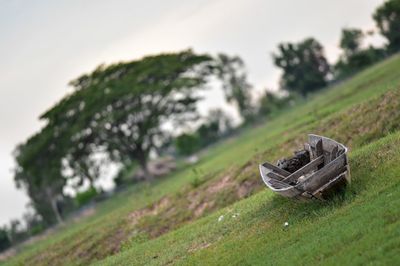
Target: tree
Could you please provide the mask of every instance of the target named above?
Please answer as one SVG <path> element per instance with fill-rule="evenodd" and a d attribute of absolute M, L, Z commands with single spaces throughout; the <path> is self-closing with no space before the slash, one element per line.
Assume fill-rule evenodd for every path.
<path fill-rule="evenodd" d="M 226 98 L 228 102 L 234 102 L 237 106 L 241 116 L 245 119 L 251 116 L 253 111 L 250 101 L 251 97 L 250 96 L 251 86 L 247 80 L 247 75 L 245 70 L 245 66 L 243 61 L 240 57 L 236 56 L 231 57 L 227 55 L 223 54 L 219 54 L 215 59 L 216 63 L 215 70 L 217 75 L 223 83 L 223 88 Z"/>
<path fill-rule="evenodd" d="M 38 133 L 30 138 L 23 144 L 18 146 L 14 153 L 17 164 L 14 177 L 17 187 L 24 188 L 27 192 L 31 200 L 34 207 L 48 225 L 58 222 L 62 222 L 62 217 L 58 205 L 59 201 L 63 198 L 63 189 L 66 183 L 66 179 L 62 176 L 61 169 L 62 171 L 61 161 L 64 154 L 64 150 L 61 144 L 62 143 L 55 130 L 47 126 Z"/>
<path fill-rule="evenodd" d="M 175 138 L 175 147 L 178 152 L 183 155 L 189 155 L 213 143 L 219 139 L 225 134 L 229 132 L 232 128 L 231 120 L 221 109 L 215 109 L 210 111 L 206 118 L 205 116 L 205 121 L 199 126 L 195 132 L 191 133 L 184 133 Z"/>
<path fill-rule="evenodd" d="M 1 229 L 0 227 L 0 252 L 4 251 L 5 250 L 11 246 L 11 242 L 9 237 L 8 234 L 8 230 L 6 228 L 2 227 Z"/>
<path fill-rule="evenodd" d="M 174 121 L 177 125 L 196 117 L 196 103 L 199 99 L 196 95 L 196 90 L 204 85 L 211 70 L 211 58 L 206 55 L 195 55 L 191 50 L 173 54 L 163 54 L 155 56 L 146 57 L 141 60 L 120 63 L 108 66 L 100 66 L 90 74 L 82 76 L 70 83 L 75 88 L 74 92 L 44 114 L 42 118 L 47 120 L 50 125 L 56 125 L 74 144 L 73 146 L 83 150 L 82 154 L 87 154 L 94 147 L 108 153 L 110 159 L 118 162 L 137 161 L 148 179 L 152 178 L 147 167 L 147 161 L 150 151 L 155 148 L 163 136 L 162 124 L 168 121 Z"/>
<path fill-rule="evenodd" d="M 379 29 L 381 34 L 388 40 L 388 44 L 387 48 L 389 53 L 394 53 L 400 50 L 400 0 L 389 0 L 384 3 L 379 7 L 377 9 L 373 15 L 373 19 L 374 19 Z"/>
<path fill-rule="evenodd" d="M 354 29 L 343 29 L 339 47 L 343 49 L 343 53 L 334 67 L 335 73 L 335 78 L 340 79 L 348 76 L 353 74 L 378 61 L 385 57 L 385 52 L 383 49 L 375 48 L 371 46 L 363 49 L 362 46 L 364 38 L 364 34 L 361 30 L 352 28 Z"/>
<path fill-rule="evenodd" d="M 232 130 L 233 126 L 232 122 L 232 118 L 223 111 L 224 110 L 218 109 L 211 109 L 208 114 L 206 118 L 206 123 L 213 124 L 217 124 L 218 126 L 218 131 L 219 135 L 223 135 L 230 132 Z"/>
<path fill-rule="evenodd" d="M 180 135 L 175 139 L 175 146 L 179 154 L 184 155 L 188 155 L 192 154 L 200 149 L 200 139 L 197 133 L 185 133 Z"/>
<path fill-rule="evenodd" d="M 63 160 L 64 164 L 62 168 L 67 169 L 65 176 L 71 180 L 76 180 L 74 186 L 77 188 L 81 187 L 85 181 L 88 181 L 89 186 L 91 189 L 95 189 L 94 185 L 96 180 L 100 177 L 102 169 L 108 165 L 110 160 L 107 158 L 107 154 L 100 149 L 98 149 L 93 145 L 88 144 L 80 146 L 73 145 L 70 149 L 66 151 L 66 155 Z"/>
<path fill-rule="evenodd" d="M 22 229 L 22 225 L 20 221 L 16 219 L 12 219 L 10 222 L 10 224 L 8 230 L 8 234 L 9 240 L 10 240 L 12 245 L 15 245 L 22 242 L 22 241 L 26 239 L 27 236 L 25 231 Z"/>
<path fill-rule="evenodd" d="M 205 120 L 199 127 L 197 131 L 200 141 L 200 146 L 205 147 L 215 142 L 222 137 L 224 133 L 229 131 L 232 127 L 229 117 L 220 109 L 213 109 L 215 110 L 210 110 Z"/>
<path fill-rule="evenodd" d="M 35 235 L 42 232 L 44 230 L 44 226 L 43 221 L 41 217 L 36 211 L 33 207 L 32 204 L 29 204 L 27 209 L 23 215 L 23 220 L 26 227 L 27 237 Z"/>
<path fill-rule="evenodd" d="M 270 91 L 266 90 L 264 95 L 259 99 L 259 108 L 258 112 L 260 115 L 267 116 L 271 115 L 274 112 L 281 110 L 289 105 L 291 101 L 293 101 L 294 96 L 292 95 L 283 96 L 281 97 L 274 93 Z"/>
<path fill-rule="evenodd" d="M 281 78 L 281 85 L 282 89 L 289 91 L 297 92 L 304 96 L 323 87 L 327 84 L 327 78 L 330 71 L 330 67 L 325 57 L 323 47 L 318 41 L 313 38 L 309 38 L 297 44 L 289 43 L 282 43 L 278 45 L 278 53 L 272 54 L 275 65 L 283 70 L 283 74 Z"/>
<path fill-rule="evenodd" d="M 343 50 L 346 57 L 349 58 L 360 50 L 362 42 L 364 36 L 363 32 L 359 29 L 351 28 L 346 28 L 342 29 L 342 36 L 340 42 L 340 47 Z"/>

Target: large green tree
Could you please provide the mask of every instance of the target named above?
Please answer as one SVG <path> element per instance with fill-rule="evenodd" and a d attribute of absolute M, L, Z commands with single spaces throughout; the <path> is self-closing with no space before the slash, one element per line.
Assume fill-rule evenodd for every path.
<path fill-rule="evenodd" d="M 174 121 L 177 125 L 196 117 L 196 104 L 199 99 L 195 91 L 204 85 L 211 70 L 211 58 L 206 55 L 196 55 L 190 50 L 179 53 L 168 54 L 146 57 L 140 60 L 115 64 L 108 66 L 101 65 L 91 73 L 80 77 L 70 83 L 74 88 L 74 92 L 44 114 L 42 118 L 47 120 L 49 125 L 55 127 L 60 134 L 67 135 L 71 141 L 70 160 L 80 157 L 85 165 L 92 151 L 96 149 L 107 153 L 111 159 L 118 162 L 137 161 L 148 178 L 152 178 L 147 167 L 147 161 L 150 151 L 160 144 L 164 135 L 162 125 L 168 121 Z M 81 171 L 82 167 L 78 165 L 71 168 Z"/>
<path fill-rule="evenodd" d="M 282 43 L 278 45 L 278 52 L 273 54 L 273 57 L 275 65 L 283 70 L 283 74 L 281 78 L 281 88 L 288 91 L 299 93 L 304 96 L 327 85 L 327 78 L 330 71 L 330 67 L 324 54 L 324 50 L 321 44 L 313 38 L 308 38 L 303 41 L 298 43 Z"/>
<path fill-rule="evenodd" d="M 399 52 L 400 48 L 400 0 L 389 0 L 384 3 L 379 7 L 377 9 L 373 15 L 373 19 L 374 19 L 379 29 L 381 34 L 388 40 L 388 49 L 389 53 Z"/>

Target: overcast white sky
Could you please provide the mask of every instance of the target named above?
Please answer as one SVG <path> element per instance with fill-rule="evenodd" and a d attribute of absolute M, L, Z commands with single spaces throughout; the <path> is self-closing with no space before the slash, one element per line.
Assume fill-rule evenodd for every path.
<path fill-rule="evenodd" d="M 281 0 L 277 1 L 259 0 L 189 0 L 185 1 L 171 0 L 166 1 L 158 0 L 105 1 L 101 0 L 28 1 L 16 0 L 0 0 L 0 209 L 0 226 L 12 218 L 19 218 L 28 200 L 24 193 L 15 189 L 11 172 L 13 165 L 12 151 L 17 144 L 23 141 L 42 126 L 37 117 L 70 90 L 66 84 L 81 74 L 93 70 L 98 64 L 138 58 L 144 55 L 192 48 L 197 52 L 222 52 L 239 55 L 245 60 L 248 69 L 250 81 L 259 88 L 276 88 L 279 72 L 273 67 L 270 55 L 280 41 L 298 41 L 309 36 L 315 36 L 325 47 L 328 58 L 333 62 L 339 53 L 337 45 L 341 28 L 350 26 L 365 29 L 374 29 L 371 13 L 383 1 L 379 0 L 337 0 L 333 1 L 313 0 Z M 207 106 L 220 106 L 223 96 L 214 90 L 215 96 Z"/>

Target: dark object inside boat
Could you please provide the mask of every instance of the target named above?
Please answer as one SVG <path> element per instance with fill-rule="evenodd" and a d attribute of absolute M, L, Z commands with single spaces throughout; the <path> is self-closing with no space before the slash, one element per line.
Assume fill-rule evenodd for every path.
<path fill-rule="evenodd" d="M 292 173 L 298 170 L 310 162 L 310 155 L 308 151 L 304 150 L 299 150 L 301 151 L 296 151 L 294 152 L 294 156 L 289 158 L 284 158 L 280 160 L 278 160 L 277 165 L 278 167 L 291 173 Z"/>

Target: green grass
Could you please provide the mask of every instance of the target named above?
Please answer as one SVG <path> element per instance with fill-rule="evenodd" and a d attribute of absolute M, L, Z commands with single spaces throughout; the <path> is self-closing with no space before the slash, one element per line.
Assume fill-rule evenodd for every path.
<path fill-rule="evenodd" d="M 36 264 L 87 264 L 91 262 L 120 265 L 145 264 L 161 265 L 170 263 L 193 264 L 315 264 L 364 264 L 371 261 L 383 264 L 393 264 L 400 259 L 399 252 L 400 174 L 399 134 L 400 124 L 400 56 L 395 56 L 363 72 L 351 79 L 319 93 L 306 102 L 282 113 L 258 127 L 245 130 L 241 135 L 227 140 L 209 150 L 199 163 L 192 167 L 185 168 L 152 184 L 139 184 L 98 206 L 95 215 L 75 223 L 70 223 L 43 240 L 26 247 L 16 256 L 6 263 L 13 265 Z M 327 135 L 350 146 L 351 169 L 354 182 L 345 194 L 328 203 L 298 203 L 274 195 L 264 188 L 258 174 L 257 163 L 267 160 L 272 161 L 289 154 L 306 140 L 306 134 L 311 132 Z M 196 208 L 191 209 L 193 198 L 197 200 L 196 207 L 206 206 L 200 215 L 194 215 Z M 219 185 L 222 180 L 228 180 L 226 186 L 219 189 L 210 189 Z M 132 213 L 146 213 L 133 222 Z M 248 188 L 244 194 L 236 193 L 243 188 Z M 287 221 L 290 227 L 284 229 L 282 225 Z M 218 223 L 219 215 L 224 215 L 224 219 Z"/>
<path fill-rule="evenodd" d="M 353 181 L 352 187 L 329 203 L 301 203 L 282 198 L 267 191 L 261 192 L 180 229 L 156 239 L 133 245 L 130 249 L 100 263 L 106 265 L 139 265 L 148 264 L 163 265 L 169 263 L 216 265 L 293 264 L 323 263 L 344 265 L 377 262 L 392 264 L 399 259 L 400 241 L 400 149 L 396 148 L 400 145 L 400 133 L 396 133 L 360 149 L 350 157 Z M 224 219 L 218 223 L 219 215 L 224 215 Z M 286 222 L 290 223 L 287 229 L 282 225 Z"/>

